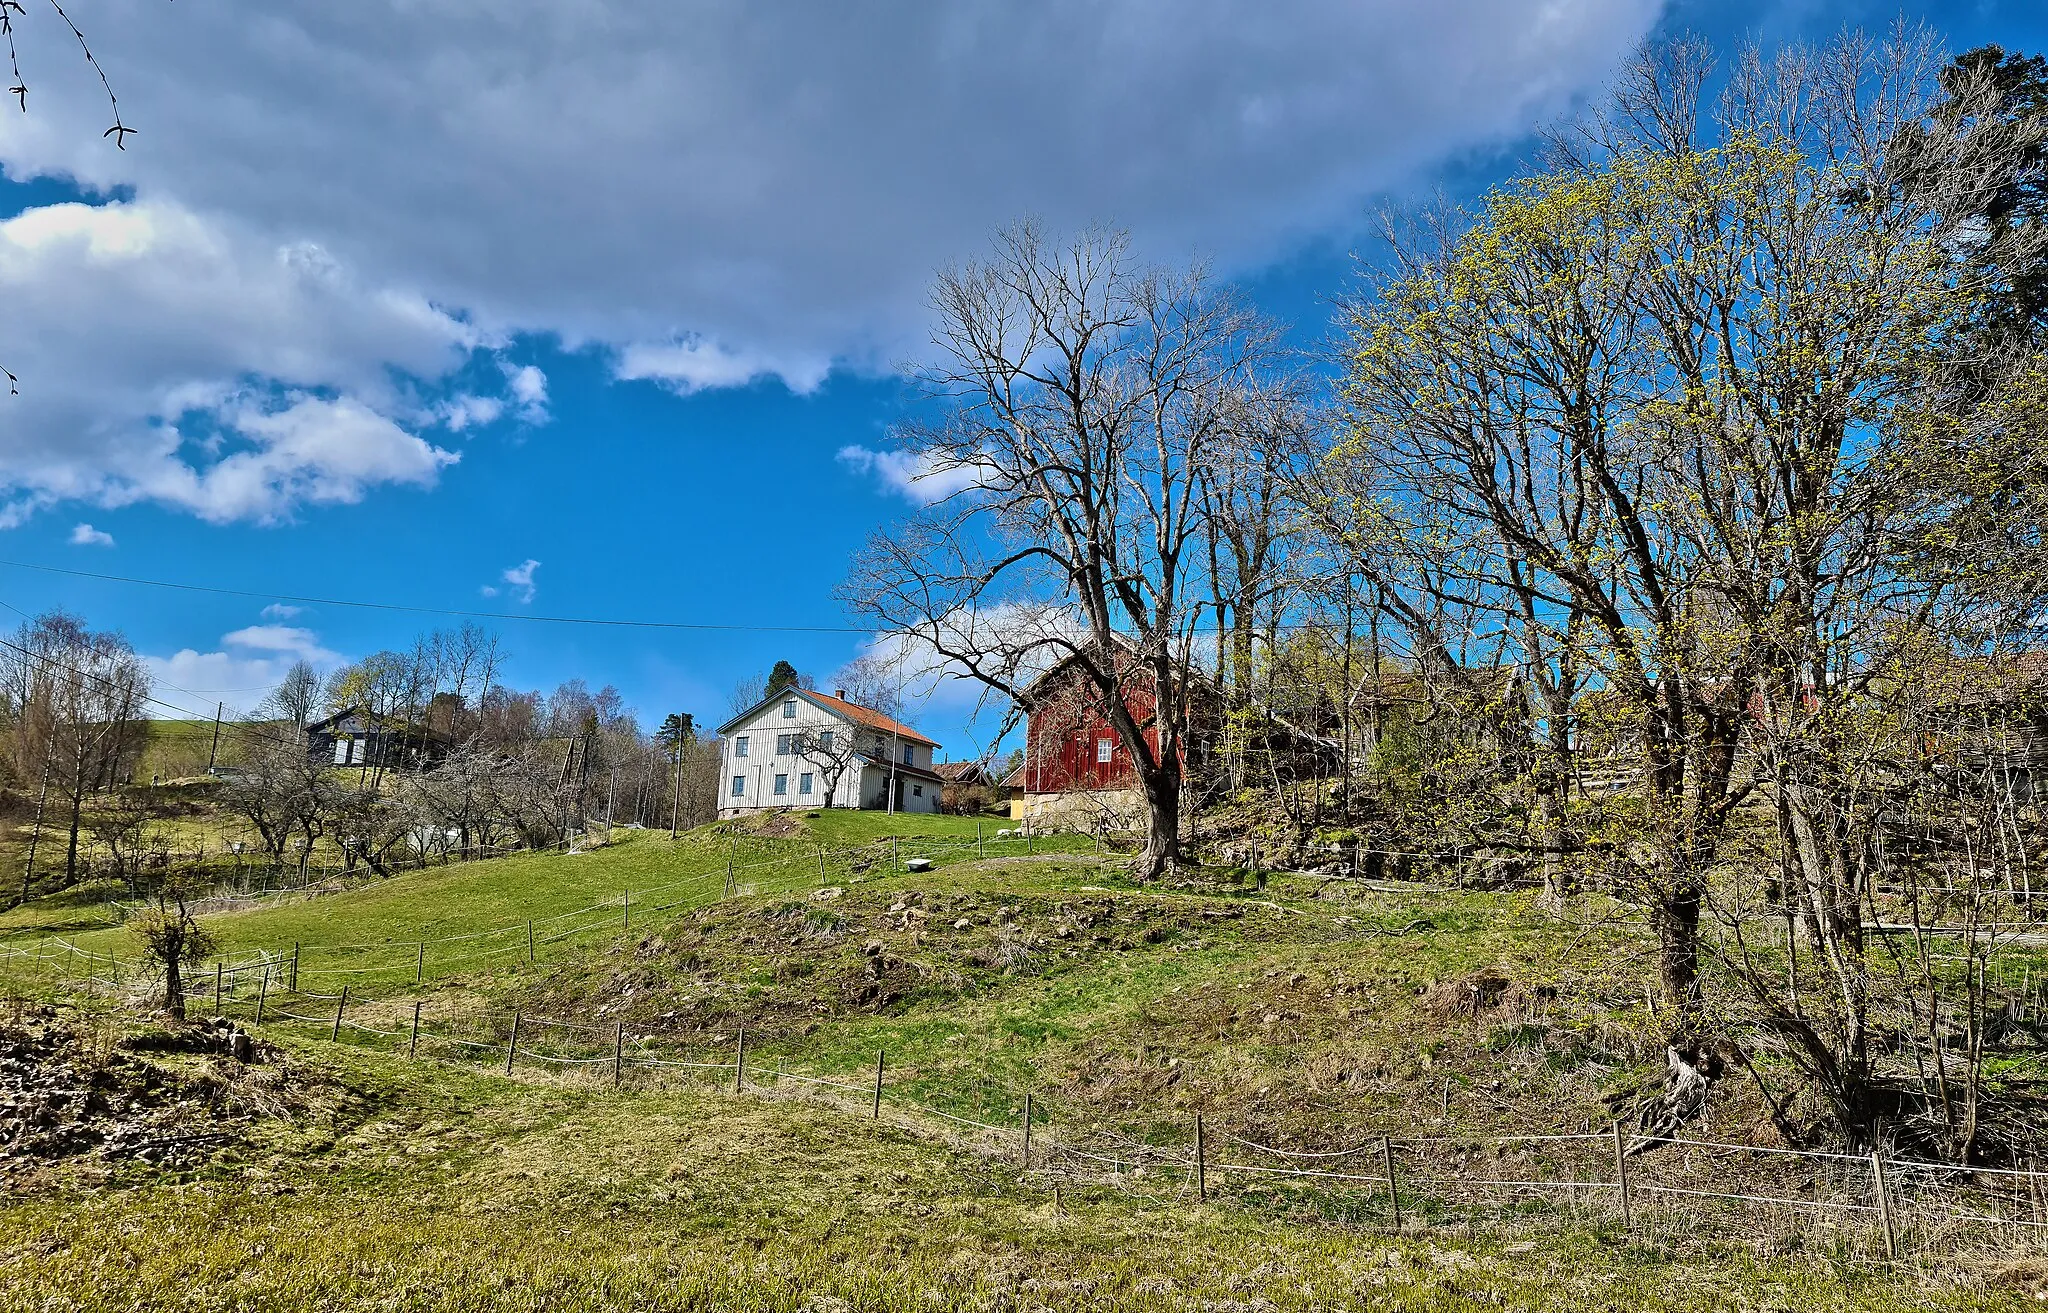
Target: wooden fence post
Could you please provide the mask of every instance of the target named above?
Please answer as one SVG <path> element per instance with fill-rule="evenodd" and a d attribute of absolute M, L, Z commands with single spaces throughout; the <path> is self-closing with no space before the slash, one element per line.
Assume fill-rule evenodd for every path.
<path fill-rule="evenodd" d="M 531 966 L 535 959 L 535 944 L 533 922 L 529 917 L 526 924 L 527 934 L 528 961 Z"/>
<path fill-rule="evenodd" d="M 1021 1156 L 1021 1165 L 1027 1171 L 1030 1166 L 1030 1156 L 1033 1104 L 1031 1092 L 1027 1090 L 1024 1097 L 1023 1112 L 1023 1126 Z"/>
<path fill-rule="evenodd" d="M 1389 1207 L 1392 1227 L 1398 1231 L 1402 1226 L 1394 1161 L 1390 1138 L 1382 1137 L 1382 1155 L 1389 1196 Z"/>
<path fill-rule="evenodd" d="M 505 1067 L 505 1074 L 508 1076 L 512 1074 L 518 1036 L 522 1017 L 516 1010 L 508 1043 Z"/>
<path fill-rule="evenodd" d="M 734 1090 L 736 1094 L 742 1093 L 744 1086 L 744 1066 L 746 1051 L 746 1033 L 745 1028 L 741 1026 L 738 1036 Z"/>
<path fill-rule="evenodd" d="M 298 992 L 299 965 L 301 945 L 295 941 L 290 967 L 289 982 L 289 989 L 293 992 Z"/>
<path fill-rule="evenodd" d="M 1620 1120 L 1612 1122 L 1612 1137 L 1622 1222 L 1625 1230 L 1632 1228 L 1632 1202 L 1623 1131 Z"/>
<path fill-rule="evenodd" d="M 818 850 L 818 859 L 819 881 L 820 888 L 824 888 L 827 882 L 826 867 L 826 854 L 824 845 L 820 843 Z"/>
<path fill-rule="evenodd" d="M 270 975 L 270 970 L 267 964 L 259 982 L 259 996 L 257 1002 L 254 1024 L 260 1025 L 262 1023 L 268 982 Z"/>
<path fill-rule="evenodd" d="M 623 1021 L 616 1022 L 614 1064 L 614 1089 L 619 1088 L 622 1083 L 623 1055 Z"/>
<path fill-rule="evenodd" d="M 1888 1259 L 1897 1259 L 1897 1243 L 1881 1150 L 1872 1151 L 1871 1162 L 1873 1174 L 1873 1188 L 1883 1230 Z"/>
<path fill-rule="evenodd" d="M 873 1097 L 873 1106 L 872 1119 L 878 1120 L 880 1111 L 882 1094 L 885 1057 L 885 1050 L 878 1050 Z"/>
<path fill-rule="evenodd" d="M 338 1001 L 336 1015 L 331 1036 L 331 1041 L 338 1041 L 343 1019 L 343 1015 L 351 986 L 345 984 Z"/>
<path fill-rule="evenodd" d="M 1203 1117 L 1197 1113 L 1195 1120 L 1195 1163 L 1198 1198 L 1206 1200 L 1206 1158 L 1205 1129 Z"/>
<path fill-rule="evenodd" d="M 216 967 L 215 1012 L 218 1016 L 223 1010 L 224 986 L 224 976 L 222 964 L 217 960 Z"/>
<path fill-rule="evenodd" d="M 408 1058 L 416 1058 L 420 1019 L 423 1001 L 416 1000 L 413 1009 L 408 1054 Z"/>
<path fill-rule="evenodd" d="M 725 878 L 725 883 L 723 892 L 725 896 L 731 896 L 734 891 L 735 882 L 734 875 L 734 861 L 732 856 L 729 852 Z"/>
<path fill-rule="evenodd" d="M 418 951 L 416 963 L 416 985 L 423 985 L 424 979 L 424 940 L 418 944 Z"/>
<path fill-rule="evenodd" d="M 622 929 L 630 931 L 630 889 L 622 891 Z"/>

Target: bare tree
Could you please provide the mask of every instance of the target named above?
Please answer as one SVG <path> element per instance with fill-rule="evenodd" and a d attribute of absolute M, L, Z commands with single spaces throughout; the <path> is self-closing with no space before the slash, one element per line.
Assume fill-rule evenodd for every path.
<path fill-rule="evenodd" d="M 294 730 L 303 730 L 320 702 L 320 677 L 310 662 L 301 659 L 294 662 L 278 685 L 268 696 L 262 710 L 291 725 Z"/>
<path fill-rule="evenodd" d="M 0 649 L 0 691 L 10 728 L 16 771 L 25 780 L 40 772 L 46 755 L 53 765 L 52 780 L 63 788 L 70 808 L 65 867 L 66 882 L 77 878 L 79 838 L 85 798 L 126 778 L 146 738 L 145 706 L 149 691 L 148 674 L 125 639 L 118 634 L 91 631 L 78 618 L 53 611 L 26 623 Z"/>
<path fill-rule="evenodd" d="M 140 944 L 144 957 L 162 972 L 163 986 L 160 998 L 164 1012 L 181 1021 L 185 1016 L 184 969 L 199 964 L 218 947 L 210 931 L 199 922 L 188 903 L 204 886 L 192 873 L 178 870 L 161 882 L 153 893 L 151 906 L 130 923 L 129 929 Z"/>
<path fill-rule="evenodd" d="M 1271 333 L 1199 269 L 1177 272 L 1141 266 L 1123 233 L 1096 230 L 1060 244 L 1029 222 L 999 234 L 989 259 L 941 273 L 933 293 L 937 351 L 915 374 L 934 414 L 898 434 L 938 498 L 920 517 L 873 538 L 842 593 L 850 606 L 884 630 L 904 635 L 1003 696 L 1027 705 L 1031 675 L 1058 660 L 1074 663 L 1132 762 L 1148 816 L 1142 872 L 1156 879 L 1180 860 L 1190 649 L 1200 614 L 1201 484 L 1210 454 L 1221 445 L 1238 402 L 1271 352 Z"/>

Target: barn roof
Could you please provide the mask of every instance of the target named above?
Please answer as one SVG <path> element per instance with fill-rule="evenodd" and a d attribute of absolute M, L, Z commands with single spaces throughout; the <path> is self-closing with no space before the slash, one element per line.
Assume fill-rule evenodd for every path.
<path fill-rule="evenodd" d="M 763 709 L 785 698 L 795 696 L 846 721 L 904 740 L 926 745 L 935 749 L 941 745 L 911 727 L 880 712 L 842 698 L 792 686 L 786 686 L 768 695 L 719 727 L 719 733 L 724 734 L 750 719 Z"/>

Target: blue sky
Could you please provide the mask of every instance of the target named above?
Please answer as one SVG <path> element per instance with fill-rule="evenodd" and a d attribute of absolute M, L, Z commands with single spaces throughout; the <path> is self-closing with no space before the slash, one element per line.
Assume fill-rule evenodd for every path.
<path fill-rule="evenodd" d="M 100 0 L 78 8 L 139 135 L 120 153 L 100 138 L 108 108 L 43 23 L 26 23 L 31 113 L 0 116 L 2 363 L 21 376 L 22 397 L 0 399 L 0 560 L 241 590 L 259 598 L 164 590 L 0 566 L 0 603 L 30 614 L 59 604 L 125 634 L 156 666 L 163 700 L 197 710 L 251 703 L 295 654 L 328 664 L 402 643 L 436 616 L 265 601 L 286 594 L 437 608 L 741 626 L 692 632 L 499 621 L 513 684 L 615 683 L 650 724 L 673 709 L 716 723 L 734 682 L 785 657 L 823 682 L 863 647 L 832 594 L 865 535 L 910 508 L 877 461 L 844 459 L 848 447 L 882 454 L 906 399 L 889 370 L 922 342 L 921 292 L 937 264 L 975 252 L 997 224 L 1033 213 L 1056 225 L 1116 221 L 1153 255 L 1206 254 L 1314 346 L 1377 206 L 1443 190 L 1470 194 L 1514 168 L 1535 128 L 1589 93 L 1644 32 L 1680 30 L 1773 43 L 1924 18 L 1952 45 L 2048 50 L 2048 18 L 2038 0 L 1888 4 L 1600 0 L 1242 4 L 1054 0 L 1021 16 L 994 5 L 880 4 L 797 24 L 753 6 L 600 4 L 285 6 L 260 18 L 156 0 Z M 969 723 L 971 692 L 942 688 L 915 716 L 955 757 L 975 754 L 994 725 Z"/>

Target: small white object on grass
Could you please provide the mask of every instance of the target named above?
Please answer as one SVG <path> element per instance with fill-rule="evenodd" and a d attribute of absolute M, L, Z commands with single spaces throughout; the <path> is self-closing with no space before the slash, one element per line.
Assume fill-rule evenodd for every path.
<path fill-rule="evenodd" d="M 933 870 L 933 864 L 930 859 L 921 857 L 912 857 L 905 860 L 904 865 L 905 870 L 912 873 L 918 873 L 927 872 Z"/>

